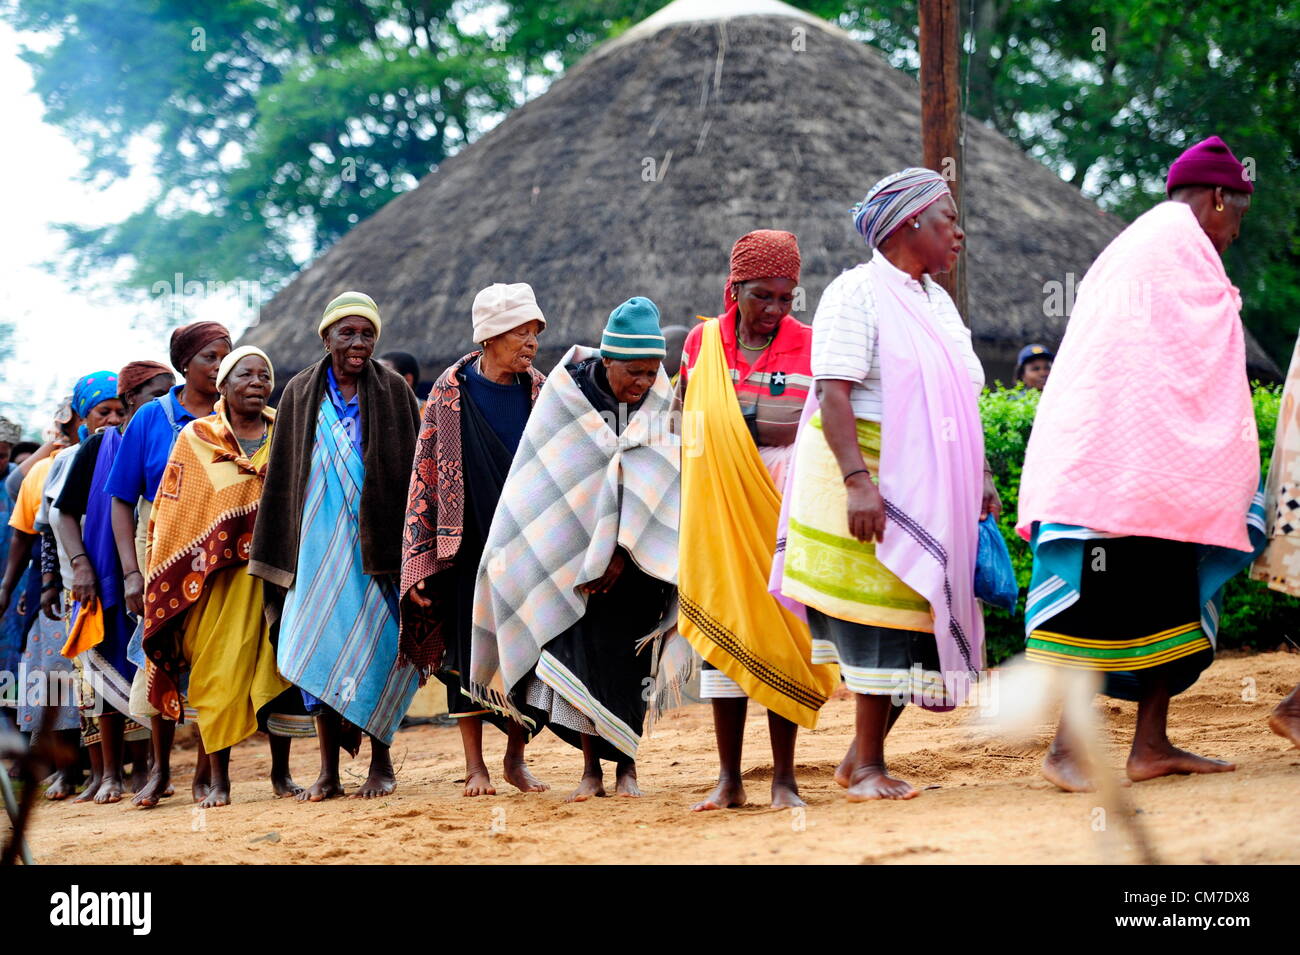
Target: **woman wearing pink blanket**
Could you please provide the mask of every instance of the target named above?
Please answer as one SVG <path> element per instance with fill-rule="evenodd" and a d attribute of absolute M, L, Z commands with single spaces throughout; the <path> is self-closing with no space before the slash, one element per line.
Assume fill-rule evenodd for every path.
<path fill-rule="evenodd" d="M 1231 771 L 1232 764 L 1178 750 L 1166 736 L 1169 699 L 1190 686 L 1213 660 L 1222 584 L 1248 564 L 1263 536 L 1259 454 L 1246 367 L 1239 294 L 1225 274 L 1220 256 L 1237 237 L 1254 189 L 1243 168 L 1219 137 L 1212 137 L 1185 151 L 1169 170 L 1168 199 L 1137 219 L 1109 244 L 1086 274 L 1037 413 L 1023 471 L 1018 530 L 1034 547 L 1034 571 L 1026 606 L 1027 658 L 1047 664 L 1102 672 L 1106 694 L 1138 702 L 1137 723 L 1126 772 L 1134 782 L 1166 775 Z M 1042 766 L 1045 777 L 1068 792 L 1093 788 L 1063 723 Z"/>

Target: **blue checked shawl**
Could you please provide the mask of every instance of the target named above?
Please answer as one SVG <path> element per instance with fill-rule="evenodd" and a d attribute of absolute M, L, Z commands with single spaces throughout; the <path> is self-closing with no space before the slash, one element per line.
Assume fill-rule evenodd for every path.
<path fill-rule="evenodd" d="M 676 584 L 680 480 L 680 438 L 668 428 L 673 399 L 671 383 L 661 367 L 656 383 L 619 436 L 582 393 L 566 367 L 599 354 L 596 349 L 574 345 L 542 386 L 509 472 L 479 566 L 475 596 L 470 677 L 472 695 L 484 704 L 523 720 L 507 695 L 537 663 L 544 646 L 584 616 L 587 597 L 576 588 L 603 576 L 617 545 L 622 547 L 646 574 Z M 663 635 L 656 651 L 658 695 L 651 708 L 659 709 L 661 692 L 675 690 L 676 677 L 664 663 L 678 660 L 675 604 L 648 639 Z"/>

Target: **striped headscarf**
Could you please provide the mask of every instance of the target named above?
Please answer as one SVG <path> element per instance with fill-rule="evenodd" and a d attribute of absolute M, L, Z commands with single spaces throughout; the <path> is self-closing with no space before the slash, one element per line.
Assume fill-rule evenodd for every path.
<path fill-rule="evenodd" d="M 70 408 L 79 417 L 84 419 L 89 411 L 104 401 L 118 398 L 118 376 L 111 371 L 103 370 L 86 375 L 79 379 L 75 385 Z M 88 430 L 83 423 L 77 430 L 82 441 L 90 435 Z"/>
<path fill-rule="evenodd" d="M 724 290 L 724 308 L 729 308 L 736 302 L 734 284 L 761 278 L 788 278 L 797 284 L 800 276 L 801 262 L 796 236 L 784 231 L 763 229 L 753 231 L 739 238 L 734 245 L 731 253 L 730 270 Z"/>
<path fill-rule="evenodd" d="M 948 185 L 938 173 L 921 167 L 909 167 L 884 178 L 871 187 L 863 201 L 853 207 L 855 229 L 866 239 L 869 248 L 876 248 L 909 218 L 916 215 L 941 198 L 951 194 Z"/>

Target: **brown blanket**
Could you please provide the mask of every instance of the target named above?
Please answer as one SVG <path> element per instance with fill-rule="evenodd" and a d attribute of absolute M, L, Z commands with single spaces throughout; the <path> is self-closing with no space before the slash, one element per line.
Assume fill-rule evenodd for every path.
<path fill-rule="evenodd" d="M 371 359 L 359 378 L 365 476 L 360 505 L 362 565 L 365 573 L 372 576 L 400 574 L 403 528 L 419 415 L 419 402 L 403 378 Z M 302 371 L 289 382 L 280 400 L 260 509 L 253 537 L 249 573 L 268 581 L 268 614 L 275 620 L 285 591 L 294 585 L 301 521 L 320 405 L 327 388 L 328 355 L 317 364 Z"/>

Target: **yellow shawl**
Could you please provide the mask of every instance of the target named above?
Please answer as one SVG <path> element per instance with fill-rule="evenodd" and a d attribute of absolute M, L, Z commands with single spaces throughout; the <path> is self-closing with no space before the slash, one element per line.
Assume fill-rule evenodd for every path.
<path fill-rule="evenodd" d="M 144 648 L 151 667 L 150 699 L 167 717 L 180 720 L 179 675 L 184 664 L 179 628 L 187 611 L 200 599 L 217 570 L 248 562 L 253 531 L 261 497 L 275 414 L 269 407 L 262 412 L 267 424 L 267 439 L 251 459 L 245 456 L 227 420 L 224 399 L 217 401 L 213 415 L 189 422 L 176 440 L 151 510 L 149 564 L 146 576 Z"/>
<path fill-rule="evenodd" d="M 779 604 L 767 589 L 774 553 L 781 498 L 745 425 L 723 353 L 717 319 L 704 328 L 700 353 L 689 380 L 684 407 L 684 429 L 695 438 L 682 449 L 682 502 L 679 551 L 680 631 L 705 660 L 736 682 L 751 699 L 801 726 L 815 728 L 818 711 L 838 683 L 835 667 L 811 664 L 811 638 L 806 624 Z"/>

